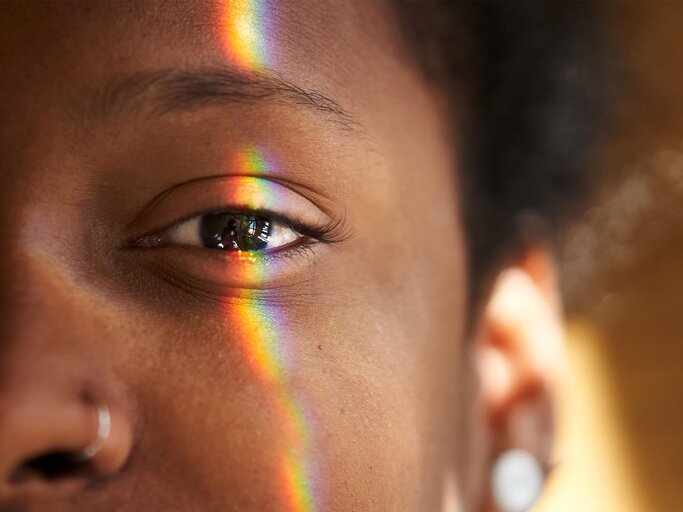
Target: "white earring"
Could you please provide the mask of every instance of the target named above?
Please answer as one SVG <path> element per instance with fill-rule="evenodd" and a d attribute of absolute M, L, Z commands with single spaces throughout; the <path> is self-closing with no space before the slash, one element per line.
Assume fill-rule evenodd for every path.
<path fill-rule="evenodd" d="M 512 449 L 501 454 L 495 463 L 492 474 L 492 491 L 495 504 L 500 512 L 526 512 L 532 507 L 540 495 L 544 482 L 544 472 L 538 460 L 529 452 L 519 449 Z"/>

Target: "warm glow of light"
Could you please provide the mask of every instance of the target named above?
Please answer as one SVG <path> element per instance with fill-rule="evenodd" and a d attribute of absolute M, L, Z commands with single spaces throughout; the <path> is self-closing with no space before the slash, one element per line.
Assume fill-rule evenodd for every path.
<path fill-rule="evenodd" d="M 569 353 L 572 364 L 571 378 L 561 390 L 559 404 L 559 441 L 554 459 L 560 463 L 552 472 L 547 491 L 534 509 L 538 512 L 572 512 L 576 511 L 597 512 L 616 510 L 623 512 L 639 512 L 649 510 L 639 488 L 630 444 L 619 413 L 615 393 L 601 347 L 600 334 L 587 323 L 575 320 L 568 327 Z"/>
<path fill-rule="evenodd" d="M 297 458 L 296 457 L 284 458 L 281 465 L 282 467 L 284 488 L 289 491 L 286 497 L 286 502 L 288 506 L 289 510 L 304 511 L 311 511 L 313 508 L 305 475 Z"/>
<path fill-rule="evenodd" d="M 222 16 L 222 22 L 223 30 L 222 37 L 224 49 L 234 65 L 246 71 L 262 69 L 271 63 L 271 55 L 269 51 L 268 44 L 272 36 L 268 22 L 268 13 L 272 12 L 272 8 L 268 4 L 268 0 L 224 0 L 224 6 Z"/>
<path fill-rule="evenodd" d="M 225 313 L 229 321 L 239 333 L 245 359 L 257 380 L 270 392 L 273 409 L 283 433 L 281 437 L 280 472 L 278 479 L 282 489 L 283 510 L 290 512 L 312 512 L 316 510 L 316 499 L 320 496 L 313 496 L 314 466 L 311 456 L 312 429 L 311 414 L 307 414 L 298 395 L 290 384 L 289 375 L 295 362 L 285 343 L 287 325 L 276 306 L 265 305 L 256 297 L 237 304 L 226 305 Z M 237 154 L 233 160 L 237 172 L 252 175 L 260 174 L 273 169 L 260 151 L 250 147 Z M 249 275 L 244 277 L 250 282 L 261 282 L 266 277 L 265 271 L 273 272 L 273 267 L 268 267 L 259 253 L 244 254 L 250 261 L 249 265 L 241 265 Z M 230 191 L 243 204 L 251 204 L 250 195 L 269 194 L 268 188 L 258 185 L 257 180 L 251 185 L 246 181 L 239 191 Z"/>
<path fill-rule="evenodd" d="M 267 160 L 262 151 L 260 151 L 254 147 L 248 146 L 235 154 L 233 168 L 238 170 L 242 173 L 249 175 L 260 175 L 267 171 L 272 172 L 276 171 L 275 167 L 271 162 Z"/>

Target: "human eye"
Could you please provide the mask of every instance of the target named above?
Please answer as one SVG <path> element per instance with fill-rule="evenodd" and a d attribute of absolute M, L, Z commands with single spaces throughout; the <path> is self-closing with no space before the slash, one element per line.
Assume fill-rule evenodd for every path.
<path fill-rule="evenodd" d="M 336 216 L 317 199 L 307 195 L 304 191 L 268 179 L 239 176 L 207 179 L 174 188 L 145 212 L 138 224 L 143 233 L 130 239 L 127 247 L 140 250 L 148 263 L 166 273 L 171 272 L 175 281 L 184 279 L 193 283 L 202 283 L 213 290 L 227 288 L 260 288 L 280 285 L 297 276 L 303 276 L 311 261 L 320 261 L 320 257 L 326 255 L 321 246 L 335 244 L 344 240 L 348 235 L 343 217 Z"/>
<path fill-rule="evenodd" d="M 166 244 L 170 243 L 216 250 L 244 253 L 270 253 L 287 249 L 301 243 L 311 242 L 315 240 L 293 229 L 292 223 L 275 214 L 264 212 L 219 211 L 194 216 L 181 222 L 169 229 L 157 239 L 157 244 Z"/>

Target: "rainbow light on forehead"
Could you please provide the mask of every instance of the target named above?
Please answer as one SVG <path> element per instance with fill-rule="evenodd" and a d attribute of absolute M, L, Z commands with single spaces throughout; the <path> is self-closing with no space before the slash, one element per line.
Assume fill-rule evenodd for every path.
<path fill-rule="evenodd" d="M 271 65 L 273 56 L 269 44 L 273 37 L 271 24 L 272 0 L 224 0 L 222 18 L 223 29 L 222 38 L 224 49 L 233 64 L 243 70 L 259 70 Z"/>
<path fill-rule="evenodd" d="M 236 153 L 233 163 L 233 168 L 247 175 L 257 176 L 266 173 L 275 173 L 277 169 L 274 163 L 264 155 L 264 153 L 253 146 L 246 146 L 244 149 Z"/>
<path fill-rule="evenodd" d="M 271 305 L 259 298 L 255 291 L 243 301 L 226 306 L 227 319 L 241 335 L 240 339 L 245 359 L 257 380 L 269 391 L 274 414 L 282 430 L 280 453 L 275 455 L 279 473 L 278 479 L 282 494 L 282 510 L 289 512 L 314 512 L 320 499 L 318 480 L 311 454 L 312 432 L 315 417 L 305 406 L 305 401 L 291 384 L 291 376 L 296 367 L 295 353 L 287 344 L 287 322 L 276 305 Z M 233 158 L 233 168 L 249 177 L 276 171 L 274 164 L 255 147 L 246 147 Z M 277 265 L 271 263 L 260 253 L 245 253 L 243 276 L 247 282 L 260 283 L 270 273 L 277 271 Z M 237 193 L 236 198 L 239 204 L 249 205 L 259 201 L 255 196 L 267 196 L 272 193 L 263 180 L 256 179 Z"/>

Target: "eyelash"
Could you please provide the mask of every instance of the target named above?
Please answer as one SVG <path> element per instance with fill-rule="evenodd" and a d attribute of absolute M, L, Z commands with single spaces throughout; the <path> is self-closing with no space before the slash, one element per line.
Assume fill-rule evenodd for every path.
<path fill-rule="evenodd" d="M 171 224 L 156 230 L 154 234 L 149 234 L 136 237 L 128 241 L 127 245 L 132 248 L 160 248 L 165 246 L 162 240 L 163 234 L 197 217 L 219 213 L 245 214 L 265 217 L 272 221 L 281 223 L 306 239 L 280 249 L 265 250 L 260 253 L 269 257 L 278 256 L 288 256 L 297 254 L 297 251 L 309 251 L 313 245 L 319 244 L 331 245 L 346 241 L 351 235 L 344 217 L 333 219 L 327 224 L 319 226 L 308 225 L 291 219 L 281 214 L 265 209 L 246 209 L 221 207 L 209 209 L 182 217 Z"/>

